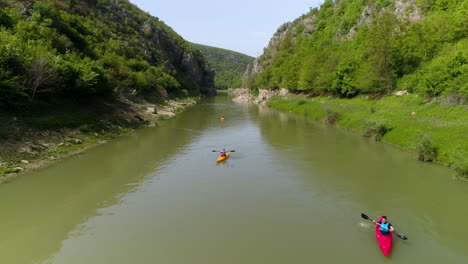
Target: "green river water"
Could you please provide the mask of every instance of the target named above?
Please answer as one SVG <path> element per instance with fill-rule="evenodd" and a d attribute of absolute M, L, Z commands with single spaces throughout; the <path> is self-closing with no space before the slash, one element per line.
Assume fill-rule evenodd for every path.
<path fill-rule="evenodd" d="M 97 147 L 83 154 L 59 162 L 0 187 L 0 263 L 109 264 L 127 263 L 204 264 L 367 263 L 468 263 L 468 227 L 463 226 L 468 218 L 468 183 L 456 180 L 449 169 L 415 161 L 411 155 L 388 145 L 372 142 L 359 136 L 309 121 L 303 117 L 256 106 L 233 104 L 225 94 L 214 98 L 205 99 L 176 118 L 159 123 L 157 127 L 144 129 Z M 389 258 L 384 257 L 378 247 L 371 223 L 360 218 L 361 211 L 375 218 L 383 214 L 387 215 L 395 228 L 410 237 L 406 242 L 394 237 L 394 247 Z M 216 164 L 217 155 L 210 150 L 224 148 L 237 150 L 225 163 Z M 218 118 L 223 114 L 227 117 L 224 123 Z"/>

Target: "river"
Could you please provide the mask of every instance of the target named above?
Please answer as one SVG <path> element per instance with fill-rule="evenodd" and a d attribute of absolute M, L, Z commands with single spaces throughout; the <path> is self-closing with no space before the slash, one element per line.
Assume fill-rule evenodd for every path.
<path fill-rule="evenodd" d="M 410 154 L 384 144 L 373 142 L 356 135 L 309 121 L 303 117 L 256 106 L 234 104 L 226 94 L 204 100 L 177 117 L 117 139 L 33 173 L 0 187 L 0 263 L 104 264 L 133 263 L 195 264 L 246 263 L 266 264 L 303 263 L 468 263 L 468 228 L 462 225 L 468 218 L 468 183 L 456 180 L 449 169 L 416 161 Z M 386 214 L 396 229 L 409 237 L 407 242 L 394 237 L 394 247 L 389 258 L 384 257 L 378 247 L 371 223 L 360 218 L 361 211 L 374 218 Z M 224 148 L 237 150 L 225 163 L 216 164 L 217 155 L 210 150 Z M 223 123 L 218 118 L 223 114 L 227 117 Z"/>

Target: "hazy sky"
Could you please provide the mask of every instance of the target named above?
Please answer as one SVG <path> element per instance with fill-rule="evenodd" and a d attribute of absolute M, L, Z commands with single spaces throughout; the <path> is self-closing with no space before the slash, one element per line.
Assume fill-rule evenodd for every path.
<path fill-rule="evenodd" d="M 253 56 L 260 55 L 279 26 L 285 22 L 290 21 L 308 12 L 310 7 L 317 7 L 324 0 L 238 0 L 234 1 L 210 0 L 129 0 L 142 9 L 159 18 L 171 27 L 185 39 L 192 42 L 234 50 Z"/>

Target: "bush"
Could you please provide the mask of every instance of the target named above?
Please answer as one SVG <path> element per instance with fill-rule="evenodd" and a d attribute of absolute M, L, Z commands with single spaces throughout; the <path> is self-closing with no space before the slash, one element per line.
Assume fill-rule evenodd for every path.
<path fill-rule="evenodd" d="M 165 88 L 164 89 L 169 93 L 177 93 L 181 90 L 180 89 L 182 86 L 174 77 L 166 73 L 162 72 L 160 72 L 158 77 L 157 80 L 160 86 Z"/>
<path fill-rule="evenodd" d="M 418 160 L 425 162 L 430 162 L 434 161 L 437 157 L 438 152 L 436 147 L 434 145 L 432 139 L 428 136 L 424 134 L 420 135 L 417 141 L 416 146 L 417 156 Z"/>
<path fill-rule="evenodd" d="M 84 124 L 78 127 L 81 132 L 86 133 L 92 133 L 97 132 L 101 133 L 104 131 L 108 131 L 112 130 L 113 127 L 114 129 L 114 124 L 113 124 L 109 121 L 105 120 L 95 121 L 97 120 L 93 120 L 91 121 L 90 121 L 86 124 Z"/>
<path fill-rule="evenodd" d="M 391 127 L 386 124 L 385 121 L 381 120 L 367 120 L 364 122 L 363 129 L 364 132 L 362 136 L 370 138 L 376 141 L 381 141 L 386 133 L 388 133 L 391 129 Z"/>
<path fill-rule="evenodd" d="M 127 61 L 128 66 L 133 70 L 136 71 L 146 71 L 149 67 L 150 69 L 150 64 L 146 61 L 134 59 L 131 59 Z"/>
<path fill-rule="evenodd" d="M 250 92 L 251 95 L 255 96 L 259 96 L 259 90 L 257 89 L 251 89 Z"/>
<path fill-rule="evenodd" d="M 458 163 L 455 164 L 455 169 L 458 174 L 463 177 L 468 178 L 468 160 L 466 159 L 465 158 L 462 162 Z"/>
<path fill-rule="evenodd" d="M 87 96 L 97 94 L 102 94 L 110 90 L 109 83 L 109 76 L 100 63 L 87 58 L 82 59 L 77 56 L 72 55 L 68 55 L 62 57 L 57 66 L 59 75 L 61 79 L 61 91 L 73 96 Z"/>
<path fill-rule="evenodd" d="M 9 29 L 13 28 L 14 24 L 14 22 L 12 18 L 7 14 L 6 10 L 0 9 L 0 26 L 2 26 Z"/>
<path fill-rule="evenodd" d="M 306 104 L 306 100 L 302 99 L 298 100 L 296 103 L 298 106 Z"/>
<path fill-rule="evenodd" d="M 332 109 L 327 109 L 326 108 L 325 113 L 326 111 L 325 122 L 330 125 L 334 125 L 338 120 L 341 116 L 342 115 L 338 112 Z"/>
<path fill-rule="evenodd" d="M 458 174 L 463 177 L 468 178 L 468 154 L 466 151 L 462 150 L 458 150 L 454 156 L 454 162 L 453 166 Z"/>

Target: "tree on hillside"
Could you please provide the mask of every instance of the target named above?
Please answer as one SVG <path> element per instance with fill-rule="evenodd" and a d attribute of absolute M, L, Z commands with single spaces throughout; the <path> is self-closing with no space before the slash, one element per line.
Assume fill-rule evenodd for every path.
<path fill-rule="evenodd" d="M 31 65 L 25 77 L 25 87 L 29 92 L 29 99 L 31 103 L 38 92 L 45 92 L 52 91 L 51 85 L 56 81 L 58 76 L 56 71 L 51 62 L 51 59 L 44 55 L 38 55 L 32 60 Z"/>
<path fill-rule="evenodd" d="M 367 50 L 367 59 L 362 64 L 358 74 L 357 83 L 356 87 L 361 87 L 365 91 L 376 91 L 382 93 L 387 93 L 392 91 L 395 87 L 395 77 L 394 70 L 392 66 L 392 41 L 397 33 L 398 27 L 395 15 L 389 11 L 384 11 L 383 13 L 376 15 L 373 26 L 370 29 Z"/>

